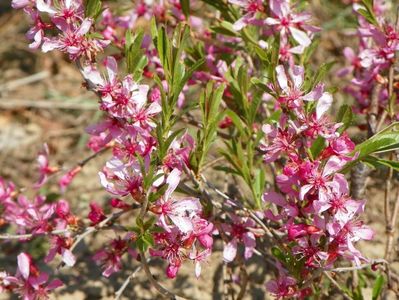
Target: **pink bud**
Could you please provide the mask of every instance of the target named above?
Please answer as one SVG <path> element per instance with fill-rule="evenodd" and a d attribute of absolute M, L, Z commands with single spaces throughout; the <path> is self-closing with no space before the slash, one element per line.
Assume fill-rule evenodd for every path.
<path fill-rule="evenodd" d="M 212 248 L 213 242 L 213 240 L 211 236 L 207 235 L 202 235 L 198 237 L 198 239 L 203 246 L 208 249 Z"/>

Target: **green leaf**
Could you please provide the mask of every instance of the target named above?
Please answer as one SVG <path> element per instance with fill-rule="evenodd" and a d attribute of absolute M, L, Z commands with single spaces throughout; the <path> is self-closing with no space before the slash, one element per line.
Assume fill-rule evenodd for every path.
<path fill-rule="evenodd" d="M 278 247 L 274 246 L 275 247 L 272 247 L 271 251 L 273 256 L 277 258 L 279 260 L 284 263 L 286 262 L 286 259 L 284 254 Z"/>
<path fill-rule="evenodd" d="M 374 5 L 373 0 L 362 0 L 362 2 L 364 6 L 364 8 L 361 8 L 357 9 L 357 12 L 363 16 L 369 23 L 374 25 L 378 27 L 379 25 L 374 13 Z"/>
<path fill-rule="evenodd" d="M 380 274 L 375 281 L 374 284 L 372 292 L 372 300 L 377 300 L 381 294 L 384 283 L 384 276 Z"/>
<path fill-rule="evenodd" d="M 162 186 L 157 192 L 153 193 L 152 192 L 149 196 L 149 200 L 150 202 L 154 202 L 162 197 L 166 191 L 168 187 L 168 185 L 166 184 Z"/>
<path fill-rule="evenodd" d="M 245 134 L 245 129 L 243 125 L 243 123 L 239 116 L 233 111 L 231 109 L 227 109 L 229 110 L 226 110 L 226 115 L 230 117 L 235 126 L 238 130 L 240 134 L 244 136 Z"/>
<path fill-rule="evenodd" d="M 100 14 L 102 9 L 102 5 L 101 0 L 85 0 L 85 15 L 86 17 L 90 17 L 94 19 L 96 19 L 99 15 Z"/>
<path fill-rule="evenodd" d="M 223 21 L 218 24 L 219 25 L 213 26 L 211 26 L 211 30 L 217 33 L 222 34 L 228 36 L 237 37 L 238 35 L 238 34 L 233 28 L 233 24 L 229 22 L 225 21 Z"/>
<path fill-rule="evenodd" d="M 323 137 L 319 136 L 313 143 L 310 149 L 311 155 L 312 153 L 312 158 L 315 159 L 318 157 L 321 152 L 325 147 L 325 140 Z"/>
<path fill-rule="evenodd" d="M 312 87 L 314 87 L 323 80 L 328 73 L 334 65 L 335 64 L 335 60 L 331 62 L 325 63 L 321 65 L 321 66 L 318 70 L 313 81 Z"/>
<path fill-rule="evenodd" d="M 336 122 L 339 123 L 343 123 L 343 125 L 337 130 L 341 133 L 343 132 L 352 124 L 353 120 L 353 113 L 351 107 L 348 105 L 342 105 L 339 110 L 337 116 Z"/>
<path fill-rule="evenodd" d="M 135 81 L 139 81 L 141 78 L 143 70 L 147 64 L 148 60 L 144 53 L 144 51 L 141 47 L 144 35 L 143 29 L 139 29 L 134 37 L 133 36 L 131 31 L 129 29 L 126 33 L 125 54 L 127 67 L 127 71 L 132 74 Z"/>
<path fill-rule="evenodd" d="M 397 133 L 385 132 L 387 133 L 378 134 L 367 140 L 359 145 L 357 145 L 355 149 L 355 153 L 359 151 L 359 155 L 358 159 L 362 159 L 366 156 L 373 153 L 378 153 L 385 152 L 397 149 L 399 149 L 399 134 Z"/>
<path fill-rule="evenodd" d="M 375 167 L 382 166 L 388 167 L 393 169 L 397 171 L 399 171 L 399 162 L 397 161 L 388 160 L 377 158 L 379 157 L 372 156 L 368 156 L 364 158 L 363 161 L 370 164 Z"/>
<path fill-rule="evenodd" d="M 190 13 L 190 1 L 188 0 L 180 0 L 180 4 L 183 12 L 187 19 L 189 17 Z"/>

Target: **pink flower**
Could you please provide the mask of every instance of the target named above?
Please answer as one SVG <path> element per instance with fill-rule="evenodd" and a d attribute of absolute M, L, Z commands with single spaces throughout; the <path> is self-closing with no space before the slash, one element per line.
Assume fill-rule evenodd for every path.
<path fill-rule="evenodd" d="M 245 259 L 249 259 L 253 255 L 253 251 L 256 246 L 256 238 L 253 229 L 255 232 L 255 223 L 252 219 L 245 217 L 239 217 L 235 215 L 231 214 L 229 215 L 233 223 L 230 224 L 222 224 L 222 228 L 225 234 L 232 239 L 224 246 L 223 257 L 224 261 L 229 262 L 233 261 L 237 254 L 238 242 L 242 242 L 244 245 L 244 255 Z"/>
<path fill-rule="evenodd" d="M 262 199 L 265 202 L 269 202 L 274 204 L 283 209 L 275 215 L 270 208 L 265 211 L 265 216 L 269 219 L 273 220 L 274 221 L 278 221 L 284 218 L 290 217 L 294 217 L 298 216 L 299 212 L 299 211 L 295 203 L 291 203 L 285 199 L 282 195 L 272 191 L 271 191 L 264 193 Z"/>
<path fill-rule="evenodd" d="M 88 37 L 85 35 L 89 32 L 93 22 L 91 19 L 84 19 L 79 27 L 74 27 L 62 20 L 61 20 L 56 24 L 58 28 L 62 33 L 57 37 L 51 38 L 44 38 L 44 42 L 42 45 L 42 51 L 45 53 L 56 49 L 69 54 L 70 60 L 76 60 L 83 56 L 88 58 L 88 60 L 92 60 L 97 53 L 102 51 L 109 42 L 110 41 L 106 41 Z"/>
<path fill-rule="evenodd" d="M 285 299 L 294 297 L 296 293 L 296 285 L 297 283 L 295 279 L 284 274 L 280 274 L 276 280 L 272 280 L 266 283 L 266 289 L 271 293 L 278 299 Z"/>
<path fill-rule="evenodd" d="M 88 215 L 88 217 L 92 223 L 91 222 L 91 226 L 95 226 L 96 225 L 105 219 L 106 219 L 106 217 L 104 213 L 102 208 L 97 203 L 93 202 L 91 202 L 90 205 L 90 211 Z"/>
<path fill-rule="evenodd" d="M 297 149 L 298 149 L 301 143 L 297 138 L 296 133 L 293 129 L 289 128 L 286 130 L 278 128 L 274 128 L 272 125 L 266 124 L 262 126 L 262 130 L 267 136 L 267 141 L 265 141 L 260 145 L 261 150 L 265 152 L 264 157 L 264 161 L 267 163 L 272 162 L 279 158 L 282 153 L 286 154 L 292 159 L 297 159 L 298 155 Z"/>
<path fill-rule="evenodd" d="M 166 271 L 166 275 L 170 278 L 175 278 L 180 267 L 183 261 L 187 257 L 185 248 L 183 246 L 184 237 L 181 232 L 177 227 L 171 227 L 169 232 L 157 233 L 154 234 L 155 243 L 158 249 L 149 249 L 151 256 L 161 257 L 169 262 Z"/>
<path fill-rule="evenodd" d="M 76 259 L 75 257 L 69 248 L 71 247 L 72 243 L 72 239 L 68 237 L 63 237 L 55 235 L 54 234 L 51 238 L 50 243 L 50 248 L 48 253 L 44 260 L 47 263 L 51 262 L 55 257 L 57 253 L 61 255 L 62 257 L 62 261 L 66 264 L 64 265 L 71 267 L 75 265 Z"/>
<path fill-rule="evenodd" d="M 49 155 L 49 149 L 46 143 L 43 145 L 43 149 L 39 154 L 37 159 L 39 166 L 39 171 L 40 177 L 38 181 L 34 186 L 38 188 L 45 184 L 48 178 L 49 177 L 47 176 L 52 174 L 58 170 L 58 168 L 49 166 L 49 161 L 48 159 Z"/>
<path fill-rule="evenodd" d="M 70 185 L 75 176 L 81 171 L 82 167 L 78 166 L 69 171 L 60 178 L 59 182 L 58 182 L 60 187 L 61 193 L 64 193 L 69 185 Z"/>
<path fill-rule="evenodd" d="M 83 6 L 81 0 L 64 0 L 58 1 L 52 5 L 44 0 L 36 0 L 36 6 L 39 11 L 47 13 L 51 16 L 52 22 L 56 24 L 65 22 L 69 24 L 76 22 L 82 21 L 84 16 L 84 11 Z"/>
<path fill-rule="evenodd" d="M 28 7 L 29 8 L 25 8 L 26 13 L 30 16 L 32 20 L 34 25 L 29 30 L 26 35 L 28 39 L 29 39 L 33 40 L 31 44 L 28 46 L 32 49 L 36 49 L 39 48 L 42 44 L 43 40 L 45 40 L 45 35 L 44 30 L 52 27 L 52 25 L 44 22 L 43 21 L 40 16 L 38 11 L 32 8 Z"/>
<path fill-rule="evenodd" d="M 93 259 L 97 264 L 101 265 L 104 270 L 102 274 L 103 276 L 108 277 L 112 274 L 122 269 L 122 256 L 126 253 L 130 252 L 129 249 L 127 240 L 119 238 L 113 239 L 107 249 L 103 249 L 98 251 L 93 257 Z"/>
<path fill-rule="evenodd" d="M 206 249 L 200 252 L 198 251 L 194 251 L 189 254 L 189 258 L 194 261 L 195 265 L 195 275 L 198 279 L 200 277 L 202 268 L 201 265 L 211 254 L 211 253 L 210 249 Z"/>
<path fill-rule="evenodd" d="M 269 4 L 272 12 L 276 18 L 266 17 L 265 23 L 274 27 L 276 31 L 280 33 L 283 41 L 287 40 L 291 37 L 299 44 L 298 49 L 300 49 L 299 53 L 302 53 L 304 48 L 308 47 L 311 43 L 311 39 L 306 31 L 312 32 L 317 31 L 317 28 L 304 24 L 304 23 L 310 19 L 310 15 L 305 13 L 299 14 L 293 13 L 289 5 L 289 1 L 279 0 L 271 0 Z"/>
<path fill-rule="evenodd" d="M 233 29 L 237 31 L 239 31 L 246 26 L 250 24 L 257 25 L 262 25 L 263 23 L 262 21 L 256 18 L 256 14 L 260 12 L 264 12 L 263 0 L 229 0 L 228 2 L 239 6 L 242 7 L 245 13 L 243 17 L 236 21 L 233 25 Z"/>
<path fill-rule="evenodd" d="M 114 157 L 106 163 L 106 165 L 103 171 L 98 173 L 100 178 L 101 183 L 105 188 L 108 192 L 118 196 L 125 196 L 131 194 L 134 199 L 140 200 L 142 193 L 142 178 L 140 165 L 136 162 L 126 164 L 122 161 Z"/>
<path fill-rule="evenodd" d="M 32 261 L 31 257 L 24 253 L 19 254 L 17 259 L 18 263 L 18 268 L 15 276 L 8 276 L 5 274 L 0 276 L 0 292 L 2 287 L 11 291 L 25 300 L 48 299 L 48 294 L 53 290 L 63 285 L 63 284 L 60 280 L 56 279 L 47 284 L 49 276 L 45 273 L 41 273 L 40 271 Z"/>
<path fill-rule="evenodd" d="M 304 177 L 307 183 L 301 187 L 299 196 L 302 201 L 306 194 L 311 191 L 317 192 L 318 196 L 318 201 L 321 201 L 323 203 L 328 202 L 328 195 L 329 189 L 331 185 L 331 175 L 341 169 L 347 162 L 347 160 L 342 159 L 336 156 L 332 156 L 327 162 L 322 172 L 318 171 L 319 164 L 318 162 L 312 163 L 306 163 L 303 165 Z"/>
<path fill-rule="evenodd" d="M 199 199 L 190 197 L 180 198 L 172 197 L 172 194 L 179 184 L 181 173 L 178 169 L 174 169 L 169 175 L 166 180 L 168 187 L 165 193 L 160 200 L 159 199 L 151 210 L 159 215 L 159 224 L 167 231 L 171 230 L 170 219 L 184 234 L 194 230 L 193 219 L 201 213 L 202 209 Z"/>
<path fill-rule="evenodd" d="M 191 152 L 195 146 L 195 142 L 191 135 L 186 132 L 178 140 L 177 138 L 173 141 L 168 150 L 168 154 L 165 157 L 163 163 L 170 171 L 176 168 L 182 171 L 184 164 L 189 167 L 189 157 Z"/>
<path fill-rule="evenodd" d="M 297 110 L 297 114 L 301 114 L 304 105 L 302 101 L 316 101 L 316 116 L 318 120 L 328 110 L 332 103 L 333 99 L 330 93 L 324 92 L 324 85 L 320 84 L 315 87 L 312 91 L 304 95 L 301 89 L 304 82 L 304 68 L 299 66 L 294 66 L 288 70 L 289 77 L 288 77 L 283 65 L 276 66 L 277 79 L 282 92 L 278 100 L 279 102 L 283 104 L 289 109 Z"/>

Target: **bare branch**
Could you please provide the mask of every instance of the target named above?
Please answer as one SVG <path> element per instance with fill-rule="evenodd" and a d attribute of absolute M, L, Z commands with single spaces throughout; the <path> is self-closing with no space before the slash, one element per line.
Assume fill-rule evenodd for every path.
<path fill-rule="evenodd" d="M 177 299 L 175 300 L 182 299 L 188 299 L 186 298 L 178 295 L 170 291 L 157 282 L 154 278 L 150 270 L 145 254 L 142 250 L 140 250 L 140 254 L 142 266 L 146 274 L 148 279 L 153 287 L 162 295 L 170 299 Z"/>
<path fill-rule="evenodd" d="M 115 296 L 115 300 L 119 300 L 122 295 L 124 291 L 132 280 L 136 277 L 137 273 L 142 269 L 142 264 L 140 264 L 126 279 L 119 289 L 116 291 Z M 152 259 L 153 258 L 147 258 L 147 263 L 149 263 Z"/>
<path fill-rule="evenodd" d="M 336 268 L 332 269 L 326 269 L 326 271 L 338 273 L 347 272 L 351 272 L 351 271 L 364 269 L 370 267 L 374 265 L 382 264 L 387 265 L 388 263 L 388 261 L 384 259 L 373 259 L 375 260 L 371 260 L 371 262 L 366 264 L 363 264 L 359 266 L 347 267 Z"/>
<path fill-rule="evenodd" d="M 324 273 L 326 276 L 331 282 L 341 293 L 344 298 L 348 300 L 352 300 L 352 298 L 348 295 L 347 294 L 340 286 L 332 277 L 329 273 L 325 271 Z"/>
<path fill-rule="evenodd" d="M 62 229 L 60 230 L 56 230 L 49 232 L 40 233 L 20 234 L 8 234 L 0 235 L 0 240 L 26 239 L 29 239 L 33 237 L 45 236 L 52 235 L 62 235 L 72 231 L 68 229 Z"/>

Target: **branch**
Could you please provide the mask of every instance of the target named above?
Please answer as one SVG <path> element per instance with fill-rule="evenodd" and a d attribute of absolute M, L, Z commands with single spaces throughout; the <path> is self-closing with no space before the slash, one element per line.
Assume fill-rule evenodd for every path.
<path fill-rule="evenodd" d="M 104 228 L 109 226 L 122 215 L 130 211 L 131 210 L 123 210 L 125 211 L 120 211 L 112 214 L 95 226 L 91 226 L 86 228 L 86 230 L 82 233 L 76 236 L 76 239 L 70 249 L 72 252 L 80 242 L 87 236 Z M 132 206 L 132 209 L 139 208 L 136 206 Z"/>
<path fill-rule="evenodd" d="M 119 217 L 128 212 L 141 206 L 136 205 L 133 205 L 132 204 L 131 209 L 117 212 L 112 214 L 95 226 L 91 226 L 86 228 L 82 233 L 75 236 L 75 240 L 70 249 L 71 252 L 75 249 L 80 242 L 87 236 L 93 233 L 105 228 L 113 225 L 112 223 L 119 218 Z M 65 265 L 62 261 L 57 267 L 57 269 L 64 266 Z"/>
<path fill-rule="evenodd" d="M 170 299 L 177 299 L 175 300 L 182 299 L 188 299 L 182 296 L 179 296 L 170 291 L 157 282 L 154 278 L 150 270 L 144 251 L 140 250 L 140 254 L 142 267 L 144 270 L 146 274 L 148 279 L 153 287 L 162 295 Z"/>
<path fill-rule="evenodd" d="M 384 259 L 374 259 L 376 260 L 371 260 L 371 262 L 366 264 L 363 264 L 359 266 L 348 267 L 344 267 L 331 269 L 326 269 L 325 271 L 333 272 L 337 273 L 348 272 L 356 270 L 359 270 L 367 268 L 373 265 L 381 264 L 388 265 L 388 261 Z"/>
<path fill-rule="evenodd" d="M 20 234 L 8 234 L 0 235 L 0 240 L 24 239 L 28 239 L 34 237 L 41 236 L 54 235 L 58 235 L 65 234 L 69 232 L 72 232 L 68 229 L 60 229 L 49 232 L 40 233 Z"/>
<path fill-rule="evenodd" d="M 134 279 L 138 272 L 143 268 L 141 263 L 126 279 L 119 289 L 115 292 L 115 300 L 119 300 L 122 295 L 124 291 L 127 287 L 129 285 L 130 281 Z M 147 263 L 149 263 L 150 262 L 152 258 L 147 258 Z"/>
<path fill-rule="evenodd" d="M 333 284 L 341 293 L 344 298 L 348 300 L 352 300 L 352 299 L 340 286 L 332 277 L 329 273 L 325 271 L 324 273 L 326 276 Z"/>
<path fill-rule="evenodd" d="M 8 82 L 0 85 L 0 93 L 5 91 L 9 91 L 14 90 L 21 86 L 39 81 L 40 81 L 50 76 L 50 73 L 47 71 L 43 71 L 38 73 L 22 78 L 11 81 Z"/>

